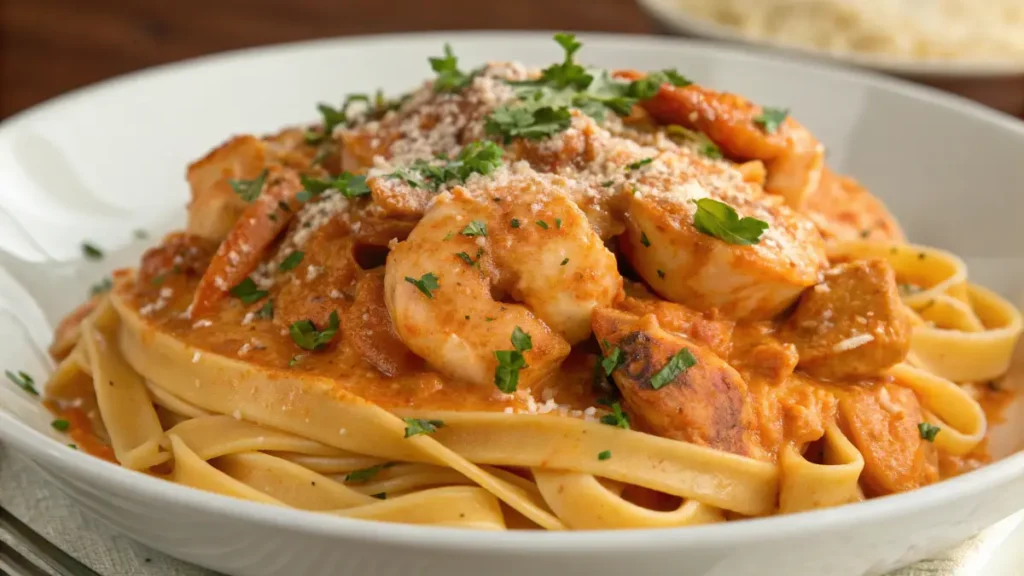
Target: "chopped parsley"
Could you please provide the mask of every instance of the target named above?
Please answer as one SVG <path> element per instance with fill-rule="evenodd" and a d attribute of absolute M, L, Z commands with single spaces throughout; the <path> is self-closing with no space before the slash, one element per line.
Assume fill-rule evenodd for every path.
<path fill-rule="evenodd" d="M 391 173 L 387 177 L 401 180 L 413 187 L 437 192 L 441 186 L 452 182 L 463 183 L 473 174 L 489 175 L 502 165 L 503 149 L 492 141 L 474 141 L 466 146 L 455 160 L 440 155 L 432 161 L 419 159 L 407 167 Z"/>
<path fill-rule="evenodd" d="M 83 242 L 81 245 L 82 252 L 85 258 L 89 260 L 99 260 L 103 258 L 104 254 L 102 250 L 92 244 L 88 242 Z"/>
<path fill-rule="evenodd" d="M 70 426 L 69 420 L 62 419 L 56 419 L 51 422 L 51 426 L 56 430 L 63 432 L 69 431 Z"/>
<path fill-rule="evenodd" d="M 477 220 L 472 220 L 460 233 L 462 236 L 473 237 L 481 236 L 486 237 L 487 235 L 486 225 L 484 222 Z"/>
<path fill-rule="evenodd" d="M 677 377 L 688 369 L 697 364 L 697 360 L 687 348 L 683 348 L 676 353 L 660 371 L 653 376 L 649 382 L 653 389 L 657 390 L 673 382 Z"/>
<path fill-rule="evenodd" d="M 35 387 L 34 379 L 28 374 L 23 371 L 14 372 L 9 370 L 5 370 L 5 376 L 12 382 L 20 388 L 31 395 L 38 396 L 39 392 Z"/>
<path fill-rule="evenodd" d="M 485 128 L 488 134 L 501 136 L 507 144 L 516 138 L 542 139 L 568 129 L 571 124 L 571 114 L 568 107 L 552 105 L 544 100 L 541 92 L 536 92 L 537 96 L 518 104 L 506 105 L 497 108 L 487 117 Z"/>
<path fill-rule="evenodd" d="M 606 450 L 601 452 L 598 454 L 598 460 L 602 461 L 607 460 L 611 458 L 612 454 L 610 450 Z"/>
<path fill-rule="evenodd" d="M 304 175 L 300 176 L 303 189 L 297 196 L 298 201 L 306 202 L 330 189 L 336 190 L 347 198 L 355 198 L 370 194 L 370 189 L 366 183 L 366 176 L 352 174 L 348 172 L 344 172 L 335 178 L 319 179 Z"/>
<path fill-rule="evenodd" d="M 627 170 L 632 171 L 637 170 L 644 166 L 652 163 L 654 159 L 650 157 L 633 162 L 627 166 Z"/>
<path fill-rule="evenodd" d="M 641 236 L 640 240 L 641 244 L 645 247 L 650 247 L 651 244 L 649 239 L 644 231 L 641 231 Z"/>
<path fill-rule="evenodd" d="M 683 87 L 688 86 L 693 83 L 682 75 L 678 73 L 675 69 L 666 69 L 661 71 L 649 73 L 646 77 L 632 82 L 629 86 L 628 91 L 629 95 L 639 100 L 645 100 L 655 97 L 663 84 L 670 84 L 677 87 Z"/>
<path fill-rule="evenodd" d="M 368 481 L 373 478 L 383 470 L 394 466 L 394 463 L 389 462 L 380 464 L 353 471 L 345 475 L 344 480 L 349 483 L 363 483 Z"/>
<path fill-rule="evenodd" d="M 464 252 L 465 251 L 454 254 L 466 263 L 471 266 L 475 266 L 479 264 L 480 258 L 484 252 L 481 247 L 477 252 L 475 261 L 468 253 Z"/>
<path fill-rule="evenodd" d="M 301 348 L 306 350 L 313 351 L 320 349 L 327 345 L 334 337 L 338 331 L 340 322 L 337 311 L 332 311 L 329 317 L 327 327 L 322 330 L 317 330 L 315 324 L 309 319 L 297 321 L 292 324 L 289 329 L 292 340 Z"/>
<path fill-rule="evenodd" d="M 537 222 L 536 220 L 536 225 L 546 230 L 549 229 L 549 225 L 544 221 L 542 220 L 538 220 Z"/>
<path fill-rule="evenodd" d="M 655 272 L 657 272 L 657 274 L 660 279 L 664 279 L 665 277 L 665 272 L 659 269 Z"/>
<path fill-rule="evenodd" d="M 429 298 L 433 298 L 432 291 L 440 289 L 437 277 L 432 273 L 427 272 L 418 280 L 411 277 L 405 277 L 405 281 L 413 285 Z"/>
<path fill-rule="evenodd" d="M 304 258 L 304 252 L 296 250 L 292 252 L 280 263 L 278 267 L 280 271 L 289 271 L 295 268 Z"/>
<path fill-rule="evenodd" d="M 513 228 L 520 228 L 521 224 L 520 220 L 516 218 L 512 218 L 510 222 L 510 226 Z"/>
<path fill-rule="evenodd" d="M 113 286 L 112 278 L 106 277 L 96 284 L 95 284 L 90 287 L 90 296 L 95 296 L 106 293 L 112 290 Z"/>
<path fill-rule="evenodd" d="M 137 229 L 133 231 L 134 238 L 141 240 L 148 239 L 149 235 L 147 231 L 143 229 Z"/>
<path fill-rule="evenodd" d="M 428 420 L 412 418 L 404 418 L 406 425 L 404 438 L 407 438 L 418 435 L 425 434 L 432 434 L 439 428 L 445 427 L 443 420 Z"/>
<path fill-rule="evenodd" d="M 735 209 L 726 204 L 710 198 L 703 198 L 695 201 L 697 208 L 694 218 L 694 225 L 699 232 L 722 240 L 730 244 L 745 246 L 759 243 L 760 237 L 769 226 L 766 222 L 750 217 L 740 218 Z"/>
<path fill-rule="evenodd" d="M 512 393 L 517 389 L 520 371 L 528 367 L 523 353 L 532 349 L 532 338 L 517 325 L 511 334 L 511 342 L 514 349 L 510 350 L 495 351 L 494 354 L 498 362 L 495 372 L 495 386 L 504 393 Z"/>
<path fill-rule="evenodd" d="M 256 317 L 263 319 L 273 319 L 274 315 L 274 304 L 272 299 L 268 299 L 266 303 L 256 312 Z"/>
<path fill-rule="evenodd" d="M 380 492 L 382 493 L 378 493 L 371 495 L 371 497 L 382 500 L 385 500 L 387 497 L 385 492 Z"/>
<path fill-rule="evenodd" d="M 458 69 L 458 61 L 453 52 L 449 44 L 444 45 L 444 57 L 432 57 L 428 59 L 432 70 L 437 73 L 437 77 L 434 82 L 434 90 L 437 92 L 456 92 L 464 88 L 472 79 L 472 75 L 464 73 Z"/>
<path fill-rule="evenodd" d="M 941 428 L 926 422 L 922 422 L 918 424 L 919 433 L 921 438 L 929 442 L 934 442 L 935 439 Z"/>
<path fill-rule="evenodd" d="M 150 279 L 150 284 L 153 286 L 161 286 L 166 279 L 166 273 L 162 273 L 157 275 Z"/>
<path fill-rule="evenodd" d="M 228 291 L 231 295 L 239 299 L 246 304 L 251 304 L 267 296 L 269 291 L 259 289 L 256 283 L 250 276 Z"/>
<path fill-rule="evenodd" d="M 616 401 L 611 403 L 610 407 L 613 413 L 604 415 L 600 418 L 600 422 L 607 425 L 618 427 L 624 429 L 630 429 L 630 425 L 628 416 L 622 409 L 620 403 Z"/>
<path fill-rule="evenodd" d="M 781 108 L 764 107 L 761 114 L 754 118 L 754 122 L 761 127 L 766 133 L 771 134 L 775 133 L 784 122 L 788 115 L 788 110 Z"/>
<path fill-rule="evenodd" d="M 264 168 L 255 179 L 249 180 L 237 180 L 231 179 L 227 181 L 236 194 L 243 200 L 250 203 L 255 201 L 260 195 L 265 184 L 268 174 L 268 170 Z"/>
<path fill-rule="evenodd" d="M 561 261 L 560 266 L 564 266 L 569 262 L 569 258 L 566 257 Z"/>
<path fill-rule="evenodd" d="M 556 229 L 561 229 L 562 225 L 562 221 L 560 218 L 556 218 L 555 221 Z"/>
<path fill-rule="evenodd" d="M 607 356 L 604 356 L 600 362 L 602 368 L 606 376 L 611 376 L 612 372 L 623 362 L 622 352 L 619 347 L 614 347 L 608 354 Z"/>
<path fill-rule="evenodd" d="M 304 356 L 300 354 L 299 355 L 295 355 L 289 360 L 288 367 L 293 367 L 300 363 Z"/>

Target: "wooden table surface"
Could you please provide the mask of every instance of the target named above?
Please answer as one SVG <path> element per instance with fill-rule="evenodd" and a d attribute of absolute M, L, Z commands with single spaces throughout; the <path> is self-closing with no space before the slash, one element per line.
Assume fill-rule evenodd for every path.
<path fill-rule="evenodd" d="M 406 31 L 460 29 L 578 30 L 653 33 L 660 29 L 632 0 L 506 0 L 498 3 L 481 0 L 0 0 L 0 119 L 72 89 L 113 76 L 156 65 L 230 49 L 324 37 Z M 958 89 L 1024 117 L 1024 77 L 1009 84 L 972 84 Z"/>

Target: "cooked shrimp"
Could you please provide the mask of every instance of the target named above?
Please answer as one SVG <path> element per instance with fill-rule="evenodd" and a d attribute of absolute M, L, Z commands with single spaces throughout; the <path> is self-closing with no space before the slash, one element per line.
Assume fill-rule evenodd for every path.
<path fill-rule="evenodd" d="M 759 196 L 743 189 L 715 191 L 718 200 L 726 203 L 742 217 L 752 217 L 767 223 L 768 227 L 757 243 L 745 246 L 732 244 L 698 230 L 694 225 L 695 201 L 708 196 L 708 191 L 692 180 L 674 184 L 670 182 L 645 188 L 648 192 L 633 195 L 629 200 L 626 215 L 626 234 L 620 237 L 620 247 L 637 271 L 656 293 L 667 299 L 701 311 L 717 308 L 727 317 L 735 319 L 769 319 L 779 314 L 798 298 L 803 289 L 816 283 L 827 264 L 823 241 L 811 222 L 766 195 Z"/>
<path fill-rule="evenodd" d="M 623 289 L 614 255 L 607 250 L 578 207 L 555 184 L 561 179 L 506 174 L 495 177 L 496 184 L 475 193 L 460 187 L 438 197 L 406 241 L 398 243 L 388 257 L 385 280 L 385 298 L 398 335 L 411 350 L 445 374 L 482 384 L 492 382 L 497 361 L 493 352 L 511 349 L 510 336 L 517 326 L 532 337 L 532 349 L 525 354 L 529 368 L 522 371 L 522 379 L 532 383 L 556 367 L 569 352 L 569 346 L 589 337 L 591 311 L 597 306 L 610 304 Z M 492 294 L 505 295 L 518 304 L 497 302 Z M 433 278 L 432 289 L 422 283 Z"/>
<path fill-rule="evenodd" d="M 193 317 L 201 317 L 209 312 L 214 304 L 223 298 L 229 289 L 245 279 L 256 267 L 264 256 L 264 251 L 285 227 L 301 203 L 295 198 L 303 188 L 296 173 L 290 169 L 274 167 L 268 173 L 262 193 L 247 207 L 217 251 L 196 289 L 191 311 Z M 288 204 L 288 210 L 281 209 L 282 204 Z"/>
<path fill-rule="evenodd" d="M 692 84 L 685 87 L 664 85 L 652 99 L 642 102 L 643 108 L 661 123 L 678 125 L 705 133 L 728 157 L 739 160 L 762 160 L 768 169 L 765 188 L 768 192 L 782 196 L 788 206 L 797 210 L 801 209 L 808 195 L 817 189 L 824 167 L 824 148 L 808 130 L 791 117 L 784 118 L 775 130 L 759 120 L 766 110 L 738 95 L 719 92 Z"/>
<path fill-rule="evenodd" d="M 897 221 L 882 202 L 852 178 L 837 175 L 826 167 L 817 190 L 809 196 L 802 210 L 816 225 L 824 238 L 828 241 L 836 240 L 840 241 L 862 239 L 904 242 L 905 236 Z"/>
<path fill-rule="evenodd" d="M 609 308 L 597 308 L 593 317 L 594 331 L 601 341 L 606 358 L 619 348 L 620 364 L 611 374 L 622 395 L 628 411 L 641 428 L 661 436 L 699 444 L 742 455 L 758 457 L 761 449 L 750 432 L 757 426 L 748 401 L 747 385 L 739 373 L 710 350 L 692 341 L 662 329 L 653 313 L 640 317 Z M 688 367 L 666 376 L 667 367 L 684 348 L 695 362 Z"/>

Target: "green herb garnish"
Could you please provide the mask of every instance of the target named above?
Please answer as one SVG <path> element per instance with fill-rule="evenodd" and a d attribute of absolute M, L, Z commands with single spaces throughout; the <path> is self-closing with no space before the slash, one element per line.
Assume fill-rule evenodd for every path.
<path fill-rule="evenodd" d="M 498 362 L 495 372 L 495 386 L 504 393 L 512 393 L 517 389 L 519 376 L 519 372 L 527 367 L 523 353 L 532 349 L 532 340 L 529 334 L 516 325 L 511 336 L 512 350 L 494 351 L 495 356 Z"/>
<path fill-rule="evenodd" d="M 462 236 L 473 237 L 481 236 L 486 237 L 487 235 L 486 225 L 484 222 L 477 220 L 472 220 L 460 233 Z"/>
<path fill-rule="evenodd" d="M 411 277 L 405 277 L 405 281 L 413 285 L 429 298 L 433 298 L 432 291 L 440 289 L 437 277 L 432 273 L 426 273 L 418 280 Z"/>
<path fill-rule="evenodd" d="M 636 161 L 632 163 L 627 166 L 627 170 L 632 171 L 637 170 L 644 166 L 652 163 L 654 159 L 650 157 Z"/>
<path fill-rule="evenodd" d="M 278 267 L 280 271 L 289 271 L 295 268 L 304 258 L 304 252 L 296 250 L 292 252 L 280 263 Z"/>
<path fill-rule="evenodd" d="M 760 115 L 754 118 L 754 122 L 763 128 L 766 133 L 771 134 L 775 133 L 784 122 L 788 115 L 788 109 L 778 108 L 764 107 Z"/>
<path fill-rule="evenodd" d="M 520 220 L 516 218 L 512 218 L 510 222 L 510 226 L 513 228 L 520 228 L 521 224 Z"/>
<path fill-rule="evenodd" d="M 56 430 L 64 432 L 68 431 L 70 427 L 70 423 L 66 420 L 62 419 L 56 419 L 51 422 L 51 426 Z"/>
<path fill-rule="evenodd" d="M 338 331 L 340 322 L 337 311 L 332 311 L 329 317 L 327 327 L 322 330 L 318 330 L 312 320 L 308 319 L 294 322 L 289 329 L 292 340 L 301 348 L 311 351 L 317 350 L 325 346 L 331 341 Z"/>
<path fill-rule="evenodd" d="M 919 433 L 921 438 L 929 442 L 934 442 L 935 439 L 941 428 L 926 422 L 922 422 L 918 424 Z"/>
<path fill-rule="evenodd" d="M 31 395 L 38 396 L 39 392 L 35 387 L 34 379 L 28 374 L 23 371 L 13 372 L 9 370 L 5 370 L 5 376 L 12 382 L 20 388 Z"/>
<path fill-rule="evenodd" d="M 630 429 L 630 425 L 628 416 L 622 409 L 620 403 L 616 401 L 610 404 L 613 413 L 604 415 L 600 418 L 600 422 L 604 424 L 614 426 L 625 429 Z"/>
<path fill-rule="evenodd" d="M 687 348 L 683 348 L 673 356 L 663 368 L 651 378 L 649 383 L 655 391 L 673 382 L 678 376 L 697 363 L 696 359 Z"/>
<path fill-rule="evenodd" d="M 610 450 L 606 450 L 601 452 L 598 454 L 598 460 L 602 461 L 607 460 L 611 458 L 612 454 Z"/>
<path fill-rule="evenodd" d="M 103 258 L 104 254 L 102 250 L 92 244 L 88 242 L 83 242 L 81 245 L 82 252 L 85 258 L 89 260 L 99 260 Z"/>
<path fill-rule="evenodd" d="M 456 92 L 464 88 L 471 81 L 472 76 L 463 72 L 458 69 L 458 60 L 454 55 L 450 45 L 446 43 L 444 46 L 444 57 L 432 57 L 428 59 L 432 70 L 437 73 L 437 77 L 434 82 L 434 90 L 437 92 Z"/>
<path fill-rule="evenodd" d="M 330 189 L 336 190 L 347 198 L 354 198 L 370 194 L 370 189 L 366 183 L 366 176 L 352 174 L 348 172 L 344 172 L 335 178 L 319 179 L 304 175 L 299 176 L 304 190 L 297 195 L 298 200 L 306 202 Z"/>
<path fill-rule="evenodd" d="M 646 234 L 644 231 L 641 231 L 641 238 L 640 240 L 641 244 L 645 247 L 650 247 L 651 243 Z"/>
<path fill-rule="evenodd" d="M 445 427 L 443 420 L 428 420 L 412 418 L 403 418 L 406 424 L 405 433 L 404 437 L 407 438 L 418 435 L 425 434 L 432 434 L 439 428 Z"/>
<path fill-rule="evenodd" d="M 606 376 L 610 376 L 616 368 L 620 365 L 623 360 L 621 348 L 615 347 L 605 356 L 603 356 L 600 363 Z"/>
<path fill-rule="evenodd" d="M 549 225 L 544 221 L 542 220 L 538 220 L 535 224 L 545 230 L 549 229 Z"/>
<path fill-rule="evenodd" d="M 695 201 L 697 208 L 694 218 L 694 225 L 701 233 L 718 238 L 730 244 L 745 246 L 758 243 L 762 234 L 770 226 L 766 222 L 750 217 L 740 218 L 736 211 L 729 205 L 710 198 L 704 198 Z"/>
<path fill-rule="evenodd" d="M 256 312 L 256 317 L 263 319 L 273 319 L 274 315 L 274 304 L 272 299 L 268 299 L 266 303 Z"/>
<path fill-rule="evenodd" d="M 353 471 L 345 475 L 344 481 L 348 483 L 363 483 L 368 481 L 373 478 L 383 470 L 394 466 L 394 463 L 389 462 Z"/>
<path fill-rule="evenodd" d="M 268 174 L 268 170 L 264 168 L 255 179 L 249 180 L 239 180 L 229 179 L 228 183 L 237 195 L 243 200 L 250 203 L 255 201 L 260 195 L 263 189 Z"/>
<path fill-rule="evenodd" d="M 246 304 L 251 304 L 267 296 L 269 291 L 259 289 L 253 278 L 248 277 L 228 291 L 231 295 L 239 299 Z"/>
<path fill-rule="evenodd" d="M 90 287 L 90 296 L 96 296 L 111 291 L 113 287 L 113 283 L 111 277 L 106 277 L 96 284 L 95 284 Z"/>

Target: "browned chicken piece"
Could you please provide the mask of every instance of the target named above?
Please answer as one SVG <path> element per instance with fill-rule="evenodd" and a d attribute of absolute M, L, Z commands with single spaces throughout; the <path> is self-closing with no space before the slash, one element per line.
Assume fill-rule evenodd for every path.
<path fill-rule="evenodd" d="M 720 318 L 716 311 L 702 313 L 690 309 L 682 305 L 658 299 L 652 295 L 649 299 L 627 296 L 617 303 L 615 307 L 638 317 L 650 314 L 654 315 L 663 329 L 683 336 L 711 349 L 717 355 L 724 358 L 728 357 L 732 346 L 731 339 L 734 326 L 733 322 Z"/>
<path fill-rule="evenodd" d="M 367 273 L 359 280 L 352 305 L 347 309 L 342 322 L 346 342 L 352 345 L 364 360 L 376 368 L 383 374 L 390 377 L 422 369 L 425 362 L 409 350 L 399 338 L 395 330 L 384 300 L 384 275 L 382 268 Z"/>
<path fill-rule="evenodd" d="M 749 377 L 750 399 L 758 424 L 759 437 L 762 447 L 773 457 L 777 457 L 780 449 L 789 442 L 799 448 L 823 438 L 827 424 L 834 421 L 837 408 L 837 398 L 824 387 L 817 386 L 807 378 L 800 375 L 793 375 L 781 382 L 772 382 L 761 380 L 755 376 Z M 748 373 L 740 369 L 743 374 Z"/>
<path fill-rule="evenodd" d="M 800 358 L 796 346 L 790 343 L 780 341 L 773 335 L 774 323 L 762 322 L 741 325 L 736 332 L 737 345 L 732 347 L 731 354 L 724 357 L 751 381 L 756 381 L 779 385 L 785 383 L 793 374 Z"/>
<path fill-rule="evenodd" d="M 840 426 L 864 458 L 865 463 L 861 478 L 862 486 L 869 497 L 908 491 L 938 481 L 937 452 L 933 444 L 922 439 L 918 425 L 925 420 L 917 398 L 912 390 L 891 383 L 875 383 L 870 385 L 858 385 L 847 387 L 840 396 L 839 405 Z"/>
<path fill-rule="evenodd" d="M 263 139 L 248 135 L 234 137 L 189 166 L 187 172 L 187 177 L 191 190 L 187 232 L 214 240 L 224 239 L 248 205 L 230 186 L 230 180 L 252 180 L 258 178 L 262 171 L 274 164 L 300 170 L 308 167 L 317 151 L 304 143 L 301 130 L 290 129 Z"/>
<path fill-rule="evenodd" d="M 286 329 L 295 321 L 310 320 L 318 327 L 326 325 L 333 311 L 340 315 L 353 295 L 360 271 L 355 256 L 355 242 L 349 234 L 349 226 L 341 219 L 334 219 L 317 229 L 306 241 L 301 262 L 289 272 L 275 271 L 278 276 L 276 284 L 282 286 L 275 297 L 275 307 L 274 322 Z"/>
<path fill-rule="evenodd" d="M 747 386 L 739 373 L 707 348 L 685 338 L 662 329 L 653 314 L 638 317 L 611 308 L 599 307 L 593 313 L 593 327 L 607 358 L 617 347 L 621 355 L 621 363 L 612 376 L 623 397 L 626 408 L 639 428 L 660 436 L 689 442 L 745 456 L 761 457 L 761 450 L 752 432 L 756 425 L 747 397 Z M 673 370 L 686 364 L 680 362 L 685 348 L 696 362 L 687 368 Z"/>
<path fill-rule="evenodd" d="M 792 315 L 786 322 L 779 337 L 796 345 L 800 360 L 798 366 L 812 376 L 833 380 L 864 378 L 877 375 L 905 359 L 910 347 L 911 329 L 910 320 L 899 298 L 894 272 L 886 261 L 875 259 L 840 264 L 826 272 L 821 283 L 805 291 Z"/>
<path fill-rule="evenodd" d="M 898 223 L 881 201 L 875 197 L 852 178 L 838 175 L 826 168 L 816 191 L 809 195 L 802 211 L 814 222 L 822 236 L 829 242 L 863 239 L 901 242 L 906 239 Z"/>

